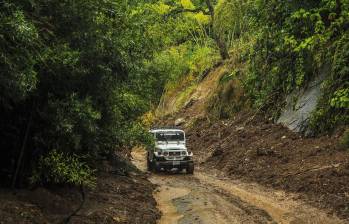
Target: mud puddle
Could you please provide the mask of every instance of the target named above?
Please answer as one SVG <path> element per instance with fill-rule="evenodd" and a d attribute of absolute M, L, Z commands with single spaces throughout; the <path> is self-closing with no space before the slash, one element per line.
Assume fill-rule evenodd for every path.
<path fill-rule="evenodd" d="M 157 190 L 154 194 L 154 197 L 157 201 L 159 210 L 162 212 L 162 216 L 160 220 L 159 219 L 158 224 L 171 224 L 178 223 L 178 222 L 184 215 L 177 210 L 177 208 L 173 202 L 175 200 L 183 197 L 189 194 L 191 190 L 188 188 L 172 187 L 163 183 L 162 179 L 151 177 L 150 181 L 155 184 L 158 184 L 159 186 Z"/>

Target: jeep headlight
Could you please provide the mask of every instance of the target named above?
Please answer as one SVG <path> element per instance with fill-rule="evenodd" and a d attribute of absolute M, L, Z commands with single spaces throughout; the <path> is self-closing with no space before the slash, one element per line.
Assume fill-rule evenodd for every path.
<path fill-rule="evenodd" d="M 155 152 L 156 156 L 161 156 L 162 154 L 162 150 L 160 149 L 156 149 Z"/>
<path fill-rule="evenodd" d="M 186 151 L 182 151 L 181 154 L 182 156 L 186 156 L 187 154 L 187 152 Z"/>
<path fill-rule="evenodd" d="M 192 151 L 188 151 L 188 156 L 193 156 L 193 152 Z"/>

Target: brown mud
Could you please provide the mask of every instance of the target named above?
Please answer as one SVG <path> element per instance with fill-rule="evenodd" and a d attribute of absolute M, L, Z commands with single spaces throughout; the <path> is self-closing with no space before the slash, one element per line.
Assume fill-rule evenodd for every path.
<path fill-rule="evenodd" d="M 158 186 L 154 194 L 158 207 L 162 214 L 159 224 L 189 224 L 196 223 L 211 224 L 220 223 L 235 224 L 242 223 L 270 223 L 293 224 L 313 223 L 326 224 L 346 223 L 336 217 L 328 214 L 297 199 L 297 195 L 291 194 L 281 191 L 276 191 L 262 186 L 228 178 L 223 173 L 213 169 L 209 172 L 199 165 L 197 170 L 194 175 L 187 175 L 184 173 L 161 173 L 153 174 L 149 177 L 150 181 Z M 135 149 L 132 154 L 133 161 L 140 169 L 145 170 L 145 151 L 141 149 Z"/>

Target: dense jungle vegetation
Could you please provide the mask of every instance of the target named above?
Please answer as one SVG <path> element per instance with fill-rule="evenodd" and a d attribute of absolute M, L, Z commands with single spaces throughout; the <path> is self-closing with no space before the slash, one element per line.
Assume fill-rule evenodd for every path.
<path fill-rule="evenodd" d="M 192 87 L 211 69 L 222 61 L 241 64 L 222 78 L 222 83 L 234 79 L 239 80 L 244 90 L 244 106 L 276 115 L 284 103 L 285 96 L 296 89 L 304 87 L 317 75 L 325 73 L 323 95 L 309 125 L 319 134 L 349 123 L 349 0 L 337 0 L 286 1 L 278 0 L 136 0 L 32 0 L 28 1 L 6 0 L 0 2 L 0 71 L 0 120 L 0 171 L 1 185 L 24 186 L 28 184 L 65 184 L 94 186 L 95 159 L 112 154 L 116 150 L 142 143 L 151 144 L 146 131 L 149 116 L 142 116 L 155 107 L 164 93 L 175 91 L 178 86 Z M 229 116 L 226 111 L 234 111 L 242 108 L 225 109 L 235 106 L 231 101 L 218 114 L 219 118 Z"/>

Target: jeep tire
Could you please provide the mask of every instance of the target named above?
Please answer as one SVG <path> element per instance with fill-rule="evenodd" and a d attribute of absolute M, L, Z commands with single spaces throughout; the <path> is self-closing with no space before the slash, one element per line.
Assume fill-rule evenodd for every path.
<path fill-rule="evenodd" d="M 153 166 L 152 162 L 149 161 L 149 158 L 147 158 L 147 171 L 152 171 L 153 170 Z"/>
<path fill-rule="evenodd" d="M 194 164 L 193 163 L 189 163 L 186 169 L 186 173 L 189 174 L 193 174 L 194 172 Z"/>
<path fill-rule="evenodd" d="M 147 171 L 153 171 L 154 167 L 153 162 L 150 161 L 149 156 L 149 152 L 147 152 L 147 159 L 146 157 L 147 163 Z"/>
<path fill-rule="evenodd" d="M 153 170 L 158 173 L 159 172 L 161 171 L 161 167 L 159 163 L 155 162 L 153 162 Z"/>

